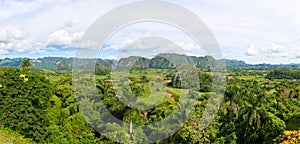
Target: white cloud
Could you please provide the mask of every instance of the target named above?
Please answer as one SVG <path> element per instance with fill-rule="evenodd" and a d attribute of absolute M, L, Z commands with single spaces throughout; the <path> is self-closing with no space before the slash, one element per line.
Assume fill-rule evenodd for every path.
<path fill-rule="evenodd" d="M 252 43 L 247 50 L 246 55 L 249 56 L 259 56 L 257 55 L 263 56 L 267 58 L 292 58 L 293 56 L 287 52 L 287 50 L 284 45 L 273 43 L 259 47 L 255 47 Z"/>
<path fill-rule="evenodd" d="M 67 3 L 71 1 L 72 0 L 62 0 L 58 1 L 54 0 L 1 0 L 0 3 L 1 7 L 0 12 L 0 21 L 14 17 L 17 17 L 21 15 L 30 14 L 38 12 L 47 8 L 51 7 L 55 5 L 59 5 Z"/>
<path fill-rule="evenodd" d="M 84 32 L 77 32 L 73 34 L 72 37 L 72 41 L 78 42 L 79 41 L 80 41 L 84 34 Z"/>
<path fill-rule="evenodd" d="M 226 48 L 223 55 L 232 58 L 245 60 L 248 62 L 255 63 L 259 60 L 266 62 L 271 62 L 275 61 L 270 57 L 281 57 L 277 60 L 281 62 L 296 61 L 287 59 L 291 57 L 297 58 L 300 45 L 294 46 L 291 43 L 299 38 L 300 31 L 299 27 L 300 23 L 299 7 L 300 1 L 294 0 L 287 2 L 268 0 L 255 0 L 250 3 L 246 1 L 241 1 L 229 0 L 225 2 L 216 0 L 206 1 L 190 1 L 168 0 L 167 1 L 174 2 L 196 13 L 207 25 L 211 29 L 217 40 L 222 48 Z M 73 48 L 96 48 L 96 43 L 92 42 L 86 42 L 79 45 L 76 45 L 81 37 L 80 33 L 75 34 L 74 32 L 84 31 L 100 16 L 106 12 L 122 4 L 132 2 L 128 0 L 123 1 L 119 0 L 112 1 L 110 0 L 88 0 L 84 1 L 62 0 L 0 0 L 0 27 L 12 27 L 19 26 L 26 29 L 26 31 L 20 29 L 10 30 L 10 35 L 6 31 L 0 31 L 0 54 L 8 54 L 26 52 L 41 52 L 47 49 L 39 48 L 48 44 L 61 45 L 60 49 L 48 48 L 54 51 L 67 51 Z M 194 54 L 194 50 L 198 50 L 196 46 L 183 38 L 185 35 L 161 26 L 155 26 L 149 27 L 146 24 L 145 27 L 138 26 L 143 30 L 149 30 L 149 32 L 168 38 L 173 37 L 177 38 L 172 40 L 182 47 L 189 53 Z M 119 40 L 117 39 L 110 44 L 110 50 L 121 50 L 123 45 L 117 44 L 125 40 Z M 139 38 L 139 34 L 130 37 L 128 33 L 124 33 L 123 37 L 133 39 Z M 256 50 L 249 47 L 242 47 L 250 43 L 255 44 Z M 66 31 L 55 35 L 51 32 L 60 29 Z M 254 56 L 243 57 L 245 52 Z M 134 32 L 135 27 L 129 32 Z M 234 2 L 235 7 L 231 7 Z M 51 39 L 49 34 L 53 34 Z M 37 44 L 37 41 L 43 44 Z"/>
<path fill-rule="evenodd" d="M 202 50 L 199 45 L 198 45 L 195 43 L 190 43 L 192 42 L 187 43 L 183 42 L 177 42 L 175 43 L 184 49 L 184 50 L 189 51 L 197 51 Z"/>
<path fill-rule="evenodd" d="M 49 35 L 47 42 L 47 46 L 52 47 L 64 47 L 62 48 L 69 47 L 71 45 L 72 41 L 72 37 L 64 30 L 59 30 L 57 31 L 56 31 Z"/>
<path fill-rule="evenodd" d="M 26 31 L 18 27 L 8 27 L 4 28 L 0 28 L 0 41 L 6 41 L 17 40 L 21 40 L 28 36 L 29 33 Z"/>
<path fill-rule="evenodd" d="M 89 42 L 84 42 L 80 43 L 82 38 L 84 34 L 84 32 L 78 32 L 73 34 L 69 34 L 66 30 L 62 29 L 63 30 L 58 30 L 52 33 L 48 36 L 48 39 L 45 45 L 47 47 L 51 47 L 59 49 L 69 49 L 86 48 L 93 48 L 95 47 L 95 43 Z"/>
<path fill-rule="evenodd" d="M 117 60 L 118 58 L 116 56 L 112 55 L 109 56 L 104 59 L 108 59 Z"/>
<path fill-rule="evenodd" d="M 293 51 L 295 52 L 291 55 L 290 56 L 291 59 L 300 59 L 300 50 L 296 51 Z"/>
<path fill-rule="evenodd" d="M 162 38 L 150 37 L 146 37 L 137 40 L 127 39 L 123 42 L 120 44 L 114 44 L 104 48 L 103 50 L 108 51 L 130 50 L 146 50 L 155 49 L 161 51 L 167 52 L 171 52 L 175 49 L 182 49 L 182 51 L 193 52 L 195 53 L 196 52 L 202 51 L 203 53 L 203 50 L 200 46 L 195 43 L 189 42 L 182 42 L 177 41 L 173 43 L 173 42 L 167 40 Z"/>
<path fill-rule="evenodd" d="M 13 44 L 11 43 L 4 43 L 0 42 L 0 54 L 6 55 L 11 53 L 10 52 L 13 50 Z"/>
<path fill-rule="evenodd" d="M 84 41 L 80 42 L 80 43 L 77 48 L 82 49 L 88 49 L 95 50 L 99 49 L 100 46 L 95 42 L 93 41 Z"/>
<path fill-rule="evenodd" d="M 285 47 L 283 45 L 272 43 L 271 45 L 262 47 L 262 52 L 271 53 L 277 53 L 284 49 Z"/>
<path fill-rule="evenodd" d="M 291 57 L 286 53 L 284 52 L 281 53 L 271 53 L 267 55 L 267 57 L 272 58 L 281 58 L 279 57 L 284 58 L 289 58 L 287 57 L 293 58 Z"/>
<path fill-rule="evenodd" d="M 158 54 L 163 53 L 174 53 L 190 55 L 201 56 L 205 55 L 204 51 L 200 46 L 195 43 L 190 42 L 176 41 L 174 42 L 164 38 L 157 37 L 153 37 L 149 36 L 151 37 L 144 37 L 140 39 L 135 40 L 129 39 L 126 40 L 120 44 L 118 44 L 110 45 L 104 48 L 101 54 L 102 55 L 101 57 L 111 56 L 113 53 L 115 57 L 120 58 L 131 56 L 135 56 L 152 57 Z"/>
<path fill-rule="evenodd" d="M 29 37 L 29 32 L 28 32 L 25 30 L 18 27 L 8 27 L 4 28 L 0 28 L 0 54 L 5 55 L 17 53 L 21 53 L 30 52 L 30 53 L 41 52 L 40 48 L 36 46 L 38 46 L 38 44 L 33 38 Z"/>
<path fill-rule="evenodd" d="M 248 56 L 256 56 L 258 54 L 258 50 L 252 43 L 248 48 L 246 54 Z"/>
<path fill-rule="evenodd" d="M 129 45 L 135 40 L 129 39 L 127 39 L 122 42 L 118 44 L 113 44 L 106 47 L 105 46 L 103 50 L 106 51 L 117 51 L 124 50 L 126 48 L 127 50 L 132 49 L 139 49 L 139 47 L 134 47 Z M 136 44 L 138 41 L 135 41 Z"/>
<path fill-rule="evenodd" d="M 288 48 L 287 50 L 286 46 L 279 44 L 271 43 L 273 44 L 271 44 L 267 46 L 263 46 L 261 49 L 262 53 L 267 57 L 272 58 L 293 58 L 293 54 L 292 53 L 288 54 Z"/>

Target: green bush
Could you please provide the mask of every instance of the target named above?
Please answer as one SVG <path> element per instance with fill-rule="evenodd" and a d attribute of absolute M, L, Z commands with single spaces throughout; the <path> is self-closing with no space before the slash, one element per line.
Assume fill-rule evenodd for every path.
<path fill-rule="evenodd" d="M 13 68 L 6 68 L 0 75 L 0 123 L 4 126 L 18 132 L 26 137 L 31 137 L 34 141 L 39 142 L 46 138 L 47 133 L 46 129 L 48 125 L 48 121 L 46 115 L 45 116 L 46 109 L 49 105 L 49 100 L 53 93 L 53 89 L 49 81 L 43 76 L 35 73 L 23 71 Z"/>

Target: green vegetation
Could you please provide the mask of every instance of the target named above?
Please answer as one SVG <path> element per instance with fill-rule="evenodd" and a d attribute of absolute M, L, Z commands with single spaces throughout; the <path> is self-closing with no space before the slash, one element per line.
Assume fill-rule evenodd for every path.
<path fill-rule="evenodd" d="M 1 85 L 0 94 L 0 113 L 1 115 L 0 120 L 2 125 L 18 132 L 26 137 L 29 137 L 38 142 L 46 138 L 47 133 L 46 129 L 48 125 L 47 118 L 45 114 L 46 110 L 49 105 L 49 100 L 53 93 L 53 88 L 50 84 L 49 80 L 42 76 L 37 74 L 26 71 L 21 71 L 17 69 L 12 68 L 8 68 L 0 74 L 0 81 Z"/>
<path fill-rule="evenodd" d="M 28 58 L 26 59 L 24 59 L 21 64 L 20 67 L 20 69 L 25 71 L 28 72 L 29 71 L 29 67 L 34 66 L 30 63 L 30 59 Z"/>
<path fill-rule="evenodd" d="M 271 79 L 300 79 L 300 70 L 294 70 L 290 68 L 278 68 L 280 69 L 276 69 L 272 71 L 269 73 L 268 74 L 266 77 L 266 78 Z"/>
<path fill-rule="evenodd" d="M 11 130 L 1 127 L 0 128 L 0 143 L 3 144 L 31 144 L 35 143 L 31 140 L 27 138 L 25 138 L 19 134 Z"/>
<path fill-rule="evenodd" d="M 201 59 L 194 57 L 179 56 L 183 62 L 178 69 L 172 69 L 173 65 L 164 61 L 163 56 L 175 60 L 174 55 L 162 54 L 151 60 L 138 57 L 130 57 L 138 63 L 132 63 L 125 58 L 118 64 L 124 66 L 111 72 L 115 62 L 104 60 L 97 61 L 94 78 L 97 83 L 91 84 L 91 78 L 87 76 L 78 80 L 86 86 L 79 95 L 75 95 L 73 90 L 77 88 L 73 84 L 69 61 L 60 61 L 58 70 L 45 70 L 33 68 L 28 58 L 21 62 L 20 69 L 9 67 L 0 67 L 0 143 L 97 143 L 112 143 L 116 142 L 135 143 L 141 143 L 157 136 L 153 133 L 150 133 L 141 129 L 137 129 L 131 134 L 123 129 L 119 129 L 119 123 L 104 124 L 107 119 L 99 116 L 109 112 L 118 119 L 129 124 L 139 125 L 148 125 L 165 119 L 174 113 L 172 118 L 168 119 L 168 125 L 163 125 L 158 129 L 159 135 L 163 135 L 171 131 L 170 126 L 179 124 L 180 129 L 169 137 L 156 143 L 262 143 L 299 142 L 300 114 L 300 89 L 299 70 L 287 68 L 271 69 L 260 69 L 253 68 L 237 69 L 233 68 L 226 71 L 226 90 L 219 89 L 219 81 L 211 85 L 212 79 L 221 76 L 214 74 L 207 65 L 202 66 L 199 60 L 195 67 L 186 65 L 192 59 Z M 180 114 L 185 112 L 188 118 L 186 123 Z M 97 88 L 97 97 L 92 92 L 91 87 Z M 209 115 L 208 111 L 216 111 L 216 115 Z M 108 111 L 99 108 L 102 103 Z M 87 67 L 89 62 L 82 64 L 82 68 Z M 191 104 L 194 110 L 186 109 Z M 96 130 L 106 131 L 105 135 Z M 109 140 L 109 137 L 115 137 L 114 141 Z M 133 70 L 126 67 L 133 65 Z M 215 66 L 220 65 L 215 60 Z M 209 120 L 211 123 L 202 123 Z M 91 121 L 96 125 L 90 125 Z M 150 67 L 145 67 L 154 64 Z"/>

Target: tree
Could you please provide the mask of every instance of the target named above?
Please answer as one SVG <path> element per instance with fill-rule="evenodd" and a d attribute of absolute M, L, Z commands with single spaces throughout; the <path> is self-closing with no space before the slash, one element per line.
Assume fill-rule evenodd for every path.
<path fill-rule="evenodd" d="M 55 87 L 54 95 L 50 98 L 51 103 L 51 107 L 47 108 L 47 117 L 49 118 L 50 124 L 47 128 L 48 133 L 45 143 L 59 143 L 63 144 L 68 143 L 98 143 L 103 139 L 96 136 L 99 135 L 91 126 L 85 118 L 84 116 L 79 110 L 78 104 L 75 97 L 72 86 L 72 78 L 68 76 L 61 76 L 56 79 L 51 82 Z"/>
<path fill-rule="evenodd" d="M 171 86 L 176 87 L 174 88 L 192 89 L 197 89 L 202 88 L 206 89 L 207 88 L 206 84 L 210 85 L 210 83 L 206 81 L 209 76 L 205 75 L 206 74 L 202 72 L 197 70 L 195 67 L 188 65 L 184 65 L 186 66 L 180 66 L 182 67 L 178 68 L 176 72 L 174 72 L 171 78 Z M 209 91 L 208 89 L 207 91 Z"/>
<path fill-rule="evenodd" d="M 225 102 L 229 101 L 229 105 L 228 109 L 227 107 L 228 111 L 232 111 L 233 112 L 237 115 L 239 105 L 238 107 L 238 105 L 240 102 L 239 96 L 238 93 L 239 95 L 239 90 L 238 86 L 234 85 L 231 85 L 227 86 L 225 93 Z M 232 121 L 232 119 L 231 117 L 230 120 L 227 121 Z"/>
<path fill-rule="evenodd" d="M 37 142 L 42 142 L 46 137 L 47 133 L 46 129 L 49 124 L 48 119 L 46 115 L 46 110 L 50 103 L 49 102 L 50 98 L 53 94 L 53 88 L 48 80 L 44 76 L 34 73 L 30 73 L 26 72 L 13 68 L 6 68 L 0 75 L 0 82 L 2 86 L 0 89 L 0 121 L 2 125 L 11 129 L 18 132 L 26 137 L 30 137 Z"/>
<path fill-rule="evenodd" d="M 29 67 L 34 66 L 30 63 L 30 59 L 28 58 L 25 59 L 21 62 L 20 69 L 24 71 L 29 72 L 30 71 Z"/>
<path fill-rule="evenodd" d="M 276 116 L 267 111 L 266 107 L 270 106 L 268 104 L 267 97 L 261 90 L 256 88 L 253 89 L 249 88 L 251 89 L 246 89 L 248 90 L 242 93 L 244 94 L 243 101 L 243 106 L 244 106 L 240 111 L 238 120 L 236 120 L 237 129 L 238 143 L 259 143 L 261 142 L 272 143 L 273 139 L 275 139 L 285 128 L 285 123 L 280 119 Z"/>

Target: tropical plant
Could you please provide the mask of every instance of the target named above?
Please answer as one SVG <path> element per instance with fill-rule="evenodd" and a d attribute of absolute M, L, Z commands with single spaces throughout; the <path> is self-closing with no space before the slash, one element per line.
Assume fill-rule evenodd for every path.
<path fill-rule="evenodd" d="M 24 71 L 29 72 L 30 71 L 29 67 L 34 66 L 32 65 L 34 64 L 30 63 L 30 59 L 28 58 L 25 59 L 21 62 L 20 69 Z"/>

